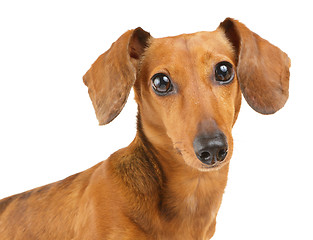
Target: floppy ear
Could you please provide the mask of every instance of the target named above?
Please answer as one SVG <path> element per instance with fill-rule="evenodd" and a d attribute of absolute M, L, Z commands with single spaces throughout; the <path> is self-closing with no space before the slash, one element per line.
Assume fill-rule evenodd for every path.
<path fill-rule="evenodd" d="M 100 125 L 106 124 L 110 122 L 120 113 L 126 102 L 130 91 L 135 81 L 136 77 L 137 66 L 141 56 L 147 46 L 150 35 L 149 33 L 140 28 L 134 30 L 130 30 L 125 33 L 114 43 L 112 45 L 110 49 L 98 57 L 91 67 L 83 77 L 83 81 L 88 88 L 89 95 L 95 110 L 96 115 Z"/>
<path fill-rule="evenodd" d="M 237 75 L 242 92 L 249 105 L 256 111 L 263 114 L 270 114 L 274 113 L 283 107 L 289 96 L 289 74 L 290 60 L 286 53 L 285 53 L 278 48 L 251 31 L 243 24 L 231 18 L 227 18 L 220 24 L 219 29 L 222 29 L 228 39 L 232 44 L 235 50 L 237 57 Z"/>

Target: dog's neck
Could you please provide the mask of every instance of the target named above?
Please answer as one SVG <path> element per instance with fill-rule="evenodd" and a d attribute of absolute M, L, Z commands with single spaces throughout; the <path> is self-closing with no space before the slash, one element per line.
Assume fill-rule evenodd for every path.
<path fill-rule="evenodd" d="M 171 144 L 156 144 L 160 141 L 164 143 L 167 139 L 162 139 L 165 135 L 161 134 L 153 139 L 153 136 L 147 136 L 144 131 L 139 117 L 137 135 L 131 146 L 135 149 L 140 148 L 146 159 L 141 159 L 151 162 L 153 167 L 151 170 L 155 172 L 150 175 L 156 176 L 159 181 L 157 189 L 159 189 L 158 197 L 153 196 L 150 200 L 159 207 L 159 211 L 160 219 L 163 219 L 169 223 L 173 222 L 173 231 L 178 227 L 179 223 L 187 223 L 198 229 L 209 222 L 215 221 L 215 218 L 220 205 L 223 193 L 227 180 L 228 164 L 221 169 L 208 172 L 202 172 L 187 165 Z M 156 175 L 155 171 L 159 172 Z"/>

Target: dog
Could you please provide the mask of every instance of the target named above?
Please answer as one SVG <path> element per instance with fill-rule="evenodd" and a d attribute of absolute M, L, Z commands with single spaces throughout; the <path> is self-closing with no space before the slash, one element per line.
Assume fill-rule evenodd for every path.
<path fill-rule="evenodd" d="M 0 200 L 0 235 L 2 240 L 18 239 L 72 239 L 141 240 L 210 239 L 215 231 L 216 219 L 226 184 L 229 164 L 233 151 L 233 142 L 231 131 L 239 112 L 242 95 L 253 109 L 262 114 L 272 114 L 283 107 L 288 98 L 290 60 L 286 53 L 251 31 L 239 21 L 227 17 L 213 32 L 201 32 L 157 39 L 139 27 L 126 32 L 104 53 L 94 62 L 83 78 L 100 125 L 107 124 L 119 115 L 127 100 L 130 91 L 133 87 L 138 108 L 137 123 L 137 134 L 130 145 L 114 153 L 106 160 L 87 170 L 57 182 Z"/>

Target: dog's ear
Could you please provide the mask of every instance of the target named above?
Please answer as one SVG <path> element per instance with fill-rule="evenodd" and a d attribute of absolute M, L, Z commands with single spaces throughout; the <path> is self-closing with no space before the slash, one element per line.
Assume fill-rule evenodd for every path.
<path fill-rule="evenodd" d="M 128 31 L 121 36 L 117 41 L 113 43 L 110 49 L 98 57 L 91 67 L 83 77 L 83 81 L 88 88 L 89 95 L 95 110 L 96 115 L 100 125 L 106 124 L 112 121 L 120 112 L 123 108 L 127 100 L 130 91 L 135 81 L 138 62 L 149 42 L 150 34 L 142 29 L 138 27 L 137 29 Z"/>
<path fill-rule="evenodd" d="M 289 74 L 290 60 L 286 53 L 285 53 L 278 48 L 251 31 L 243 24 L 236 20 L 227 17 L 220 25 L 218 29 L 221 29 L 233 46 L 237 57 L 237 75 L 242 92 L 249 105 L 256 111 L 263 114 L 270 114 L 274 113 L 283 107 L 289 96 Z"/>

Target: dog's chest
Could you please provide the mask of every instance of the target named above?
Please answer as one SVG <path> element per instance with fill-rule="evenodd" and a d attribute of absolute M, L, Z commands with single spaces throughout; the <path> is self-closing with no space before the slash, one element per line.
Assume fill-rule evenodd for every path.
<path fill-rule="evenodd" d="M 199 190 L 178 199 L 173 197 L 167 203 L 169 204 L 163 206 L 163 213 L 167 215 L 163 216 L 161 236 L 156 239 L 172 239 L 170 240 L 181 239 L 191 240 L 200 239 L 198 240 L 207 239 L 210 235 L 215 226 L 215 220 L 222 198 L 222 193 L 209 193 L 200 188 Z"/>

